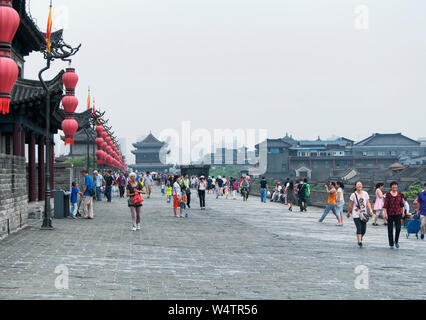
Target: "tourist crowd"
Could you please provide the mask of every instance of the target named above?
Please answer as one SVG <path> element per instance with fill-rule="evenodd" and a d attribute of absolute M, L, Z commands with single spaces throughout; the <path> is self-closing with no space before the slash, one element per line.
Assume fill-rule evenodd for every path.
<path fill-rule="evenodd" d="M 177 175 L 171 174 L 156 175 L 154 179 L 149 172 L 143 174 L 106 171 L 94 171 L 93 180 L 87 171 L 83 170 L 84 184 L 80 190 L 77 183 L 73 182 L 71 197 L 73 219 L 79 217 L 93 219 L 93 201 L 102 201 L 104 195 L 108 202 L 112 201 L 113 193 L 122 198 L 127 197 L 132 219 L 132 231 L 141 230 L 141 219 L 143 196 L 150 198 L 154 181 L 158 181 L 162 195 L 168 203 L 172 203 L 172 212 L 175 217 L 188 218 L 191 207 L 192 194 L 195 193 L 198 198 L 201 211 L 206 209 L 206 194 L 214 194 L 216 199 L 223 198 L 236 200 L 238 194 L 246 201 L 249 196 L 252 183 L 250 176 L 243 176 L 239 178 L 227 177 Z M 398 189 L 398 182 L 391 182 L 389 191 L 385 193 L 383 183 L 377 184 L 375 190 L 375 201 L 373 206 L 370 202 L 370 196 L 363 188 L 362 182 L 358 181 L 348 197 L 347 217 L 352 216 L 355 225 L 358 245 L 362 247 L 368 223 L 372 217 L 372 226 L 378 226 L 378 219 L 382 218 L 388 230 L 388 239 L 390 248 L 400 248 L 399 239 L 402 226 L 407 225 L 407 221 L 418 221 L 420 236 L 423 241 L 426 230 L 426 184 L 414 203 L 417 208 L 411 213 L 408 201 Z M 295 183 L 288 178 L 284 183 L 277 182 L 271 189 L 267 181 L 263 176 L 259 183 L 260 199 L 262 203 L 266 203 L 268 198 L 273 202 L 279 202 L 287 205 L 289 211 L 293 213 L 293 208 L 297 204 L 301 212 L 307 212 L 311 194 L 311 187 L 307 179 L 301 179 Z M 336 216 L 337 226 L 344 226 L 345 188 L 343 182 L 330 182 L 323 187 L 328 196 L 324 211 L 318 222 L 322 223 L 331 211 Z M 83 205 L 83 215 L 78 211 Z"/>

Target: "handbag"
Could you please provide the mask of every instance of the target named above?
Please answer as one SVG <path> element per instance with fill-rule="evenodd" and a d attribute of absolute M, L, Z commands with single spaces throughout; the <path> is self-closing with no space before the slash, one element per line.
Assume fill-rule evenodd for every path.
<path fill-rule="evenodd" d="M 357 203 L 357 207 L 360 211 L 360 220 L 363 222 L 367 223 L 369 221 L 370 217 L 370 216 L 367 211 L 367 207 L 364 213 L 363 211 L 362 213 L 358 197 L 356 193 L 357 192 L 354 192 L 356 199 Z"/>
<path fill-rule="evenodd" d="M 144 201 L 142 197 L 138 192 L 133 198 L 133 204 L 138 204 Z"/>

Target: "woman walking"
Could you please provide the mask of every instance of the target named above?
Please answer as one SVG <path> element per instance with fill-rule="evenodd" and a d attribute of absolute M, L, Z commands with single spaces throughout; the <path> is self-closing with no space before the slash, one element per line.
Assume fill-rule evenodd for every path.
<path fill-rule="evenodd" d="M 178 217 L 177 210 L 180 205 L 180 200 L 182 195 L 181 190 L 180 183 L 179 185 L 180 180 L 180 176 L 175 176 L 174 179 L 173 187 L 172 191 L 173 199 L 173 206 L 174 216 L 177 217 Z"/>
<path fill-rule="evenodd" d="M 403 198 L 402 193 L 398 191 L 398 182 L 392 182 L 390 186 L 392 190 L 386 194 L 385 200 L 383 208 L 385 217 L 388 223 L 388 235 L 389 245 L 392 250 L 394 247 L 399 248 L 399 237 L 401 229 L 401 220 L 405 217 L 404 206 L 404 202 Z M 395 238 L 393 232 L 394 226 L 395 224 Z"/>
<path fill-rule="evenodd" d="M 208 187 L 208 185 L 206 181 L 204 176 L 201 176 L 199 180 L 199 182 L 197 186 L 197 193 L 199 197 L 200 202 L 200 206 L 201 210 L 205 210 L 205 198 L 206 190 Z"/>
<path fill-rule="evenodd" d="M 289 185 L 286 191 L 287 191 L 287 200 L 289 209 L 292 213 L 293 205 L 296 201 L 295 191 L 294 189 L 294 185 L 292 181 L 291 182 L 290 180 Z"/>
<path fill-rule="evenodd" d="M 132 173 L 129 175 L 130 181 L 127 186 L 128 207 L 130 208 L 132 217 L 132 231 L 141 230 L 141 221 L 142 201 L 135 201 L 135 195 L 137 200 L 140 196 L 140 194 L 146 194 L 141 184 L 137 182 L 137 177 L 135 173 Z"/>
<path fill-rule="evenodd" d="M 344 184 L 341 182 L 337 182 L 336 184 L 338 189 L 337 190 L 337 194 L 336 198 L 337 208 L 338 226 L 343 226 L 343 212 L 345 203 L 344 196 Z"/>
<path fill-rule="evenodd" d="M 374 210 L 375 216 L 374 221 L 372 225 L 374 226 L 378 226 L 377 221 L 380 215 L 381 216 L 382 216 L 385 221 L 385 226 L 386 224 L 386 220 L 383 214 L 383 209 L 385 197 L 382 191 L 384 187 L 384 184 L 382 183 L 378 183 L 376 186 L 376 200 L 374 206 Z"/>
<path fill-rule="evenodd" d="M 356 183 L 355 192 L 351 195 L 349 204 L 347 217 L 349 218 L 352 213 L 353 218 L 356 228 L 358 244 L 359 248 L 363 248 L 363 238 L 365 235 L 367 227 L 367 222 L 365 218 L 371 216 L 373 211 L 369 200 L 369 196 L 367 192 L 363 191 L 363 185 L 360 181 Z M 368 215 L 368 209 L 371 212 Z"/>

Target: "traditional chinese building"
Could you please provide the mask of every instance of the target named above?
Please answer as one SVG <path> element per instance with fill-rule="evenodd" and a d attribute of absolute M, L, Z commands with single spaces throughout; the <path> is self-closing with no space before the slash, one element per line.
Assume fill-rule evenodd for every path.
<path fill-rule="evenodd" d="M 18 12 L 20 19 L 20 24 L 12 44 L 11 57 L 17 63 L 19 70 L 19 75 L 11 94 L 11 100 L 9 114 L 0 114 L 0 239 L 26 226 L 28 215 L 27 210 L 28 202 L 45 201 L 45 167 L 46 161 L 50 161 L 50 188 L 54 190 L 54 136 L 61 128 L 61 124 L 65 117 L 65 113 L 59 106 L 64 93 L 62 79 L 63 71 L 46 83 L 50 90 L 50 113 L 46 115 L 46 96 L 40 81 L 24 79 L 25 62 L 24 58 L 32 52 L 39 52 L 46 45 L 45 36 L 26 12 L 26 0 L 13 0 L 13 8 Z M 52 43 L 62 40 L 62 30 L 52 33 Z M 46 159 L 45 147 L 47 139 L 51 140 L 50 157 Z M 46 118 L 50 117 L 50 133 L 46 136 Z"/>
<path fill-rule="evenodd" d="M 135 165 L 130 165 L 134 170 L 150 172 L 167 173 L 172 166 L 173 165 L 165 164 L 165 156 L 168 152 L 163 152 L 167 146 L 165 142 L 160 141 L 156 138 L 151 133 L 141 141 L 134 144 L 133 143 L 133 147 L 137 149 L 131 152 L 135 155 Z"/>

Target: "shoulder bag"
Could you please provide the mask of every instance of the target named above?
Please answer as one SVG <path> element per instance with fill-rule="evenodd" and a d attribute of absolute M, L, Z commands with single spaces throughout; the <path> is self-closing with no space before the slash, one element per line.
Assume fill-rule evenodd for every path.
<path fill-rule="evenodd" d="M 367 206 L 365 212 L 362 212 L 361 209 L 358 197 L 356 192 L 354 192 L 354 194 L 356 198 L 357 203 L 357 207 L 360 213 L 360 220 L 363 222 L 367 223 L 369 221 L 370 217 L 370 215 L 368 214 L 368 210 Z"/>

